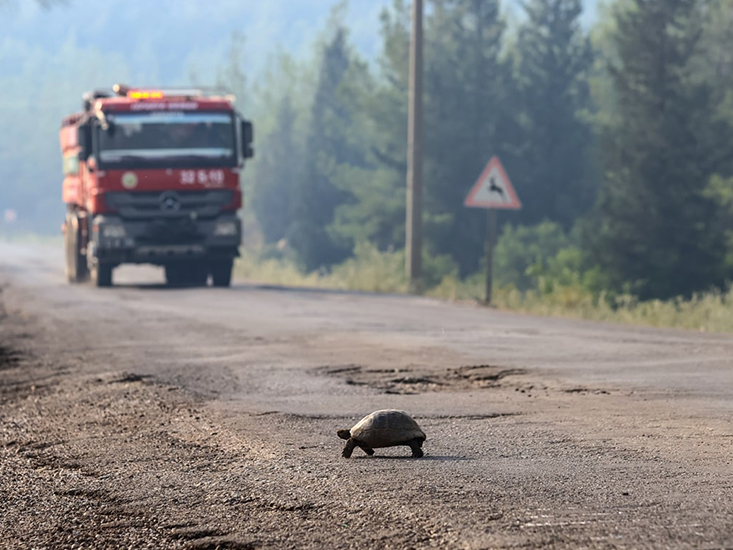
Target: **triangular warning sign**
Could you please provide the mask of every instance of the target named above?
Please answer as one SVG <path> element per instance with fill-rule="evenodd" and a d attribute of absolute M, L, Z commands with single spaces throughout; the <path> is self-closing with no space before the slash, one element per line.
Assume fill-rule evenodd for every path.
<path fill-rule="evenodd" d="M 508 177 L 498 157 L 493 157 L 490 161 L 474 186 L 469 193 L 464 204 L 468 207 L 496 209 L 509 209 L 516 210 L 521 209 L 522 206 Z"/>

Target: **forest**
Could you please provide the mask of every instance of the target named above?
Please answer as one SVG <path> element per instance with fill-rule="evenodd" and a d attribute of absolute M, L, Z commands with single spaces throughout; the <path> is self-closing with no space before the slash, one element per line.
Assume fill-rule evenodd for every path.
<path fill-rule="evenodd" d="M 463 207 L 464 198 L 490 157 L 499 155 L 525 207 L 519 212 L 500 213 L 500 234 L 495 255 L 497 288 L 518 294 L 551 297 L 563 293 L 613 307 L 621 300 L 689 299 L 707 291 L 724 295 L 733 276 L 733 0 L 611 0 L 600 6 L 593 24 L 587 24 L 582 0 L 527 0 L 510 18 L 499 0 L 427 0 L 425 24 L 425 104 L 424 289 L 457 299 L 480 287 L 486 228 L 486 212 Z M 216 62 L 215 81 L 233 90 L 256 127 L 256 158 L 246 169 L 242 182 L 247 199 L 245 272 L 252 274 L 260 267 L 326 279 L 385 264 L 369 288 L 398 291 L 404 283 L 405 199 L 410 2 L 395 0 L 381 11 L 377 55 L 368 58 L 353 44 L 346 3 L 336 4 L 309 53 L 281 51 L 254 75 L 245 61 L 252 53 L 245 33 L 232 32 L 226 52 Z M 91 57 L 85 65 L 84 80 L 114 78 L 108 61 Z M 184 79 L 192 84 L 207 83 L 208 75 L 192 62 Z M 0 158 L 23 154 L 6 133 L 0 145 Z M 31 201 L 38 189 L 17 186 L 16 193 Z M 78 85 L 70 78 L 58 78 L 58 87 L 68 90 Z M 0 111 L 7 126 L 14 126 L 12 110 Z M 15 81 L 0 74 L 0 84 L 11 89 Z M 3 178 L 12 182 L 15 174 L 4 169 Z M 39 135 L 26 128 L 26 140 Z"/>
<path fill-rule="evenodd" d="M 581 0 L 528 0 L 519 24 L 509 26 L 497 0 L 431 0 L 426 20 L 425 285 L 434 288 L 449 276 L 460 281 L 480 272 L 486 233 L 485 213 L 464 208 L 464 198 L 491 155 L 500 156 L 525 206 L 520 212 L 500 214 L 501 234 L 497 249 L 497 284 L 525 291 L 569 286 L 608 296 L 629 295 L 641 300 L 665 299 L 725 288 L 733 273 L 733 3 L 728 0 L 617 0 L 606 5 L 595 27 L 583 28 Z M 404 247 L 407 102 L 410 5 L 397 0 L 381 15 L 381 52 L 373 65 L 356 53 L 336 8 L 326 29 L 315 66 L 304 66 L 285 55 L 271 70 L 258 123 L 258 159 L 247 179 L 252 208 L 268 255 L 290 257 L 306 272 L 331 270 L 360 251 L 396 252 Z"/>

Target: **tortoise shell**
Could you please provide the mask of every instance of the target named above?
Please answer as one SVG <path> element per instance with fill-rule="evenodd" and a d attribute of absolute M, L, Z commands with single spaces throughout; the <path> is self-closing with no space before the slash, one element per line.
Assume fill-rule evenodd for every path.
<path fill-rule="evenodd" d="M 404 444 L 412 440 L 426 441 L 426 436 L 413 418 L 403 411 L 397 410 L 380 410 L 367 415 L 351 428 L 350 434 L 353 439 L 360 441 L 373 448 L 389 447 Z"/>

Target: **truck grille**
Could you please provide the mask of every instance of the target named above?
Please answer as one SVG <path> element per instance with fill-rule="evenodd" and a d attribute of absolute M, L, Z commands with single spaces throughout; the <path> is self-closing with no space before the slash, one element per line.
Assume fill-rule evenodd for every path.
<path fill-rule="evenodd" d="M 231 203 L 233 199 L 233 192 L 229 190 L 215 190 L 211 191 L 186 191 L 140 192 L 110 192 L 105 194 L 105 200 L 108 207 L 117 211 L 121 218 L 129 220 L 162 219 L 211 219 L 217 217 L 225 206 Z"/>

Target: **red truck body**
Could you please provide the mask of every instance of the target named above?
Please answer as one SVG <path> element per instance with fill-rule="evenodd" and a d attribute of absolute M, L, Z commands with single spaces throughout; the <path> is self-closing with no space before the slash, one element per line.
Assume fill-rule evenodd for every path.
<path fill-rule="evenodd" d="M 164 266 L 168 283 L 174 285 L 205 285 L 211 275 L 215 286 L 228 286 L 241 239 L 241 224 L 236 212 L 243 206 L 239 178 L 245 159 L 252 157 L 252 126 L 237 113 L 231 96 L 213 95 L 197 90 L 138 90 L 116 85 L 112 92 L 96 91 L 84 95 L 84 110 L 63 120 L 60 135 L 64 172 L 62 197 L 68 208 L 64 225 L 67 273 L 70 282 L 80 282 L 90 277 L 97 286 L 112 285 L 112 270 L 123 263 L 148 263 Z"/>

